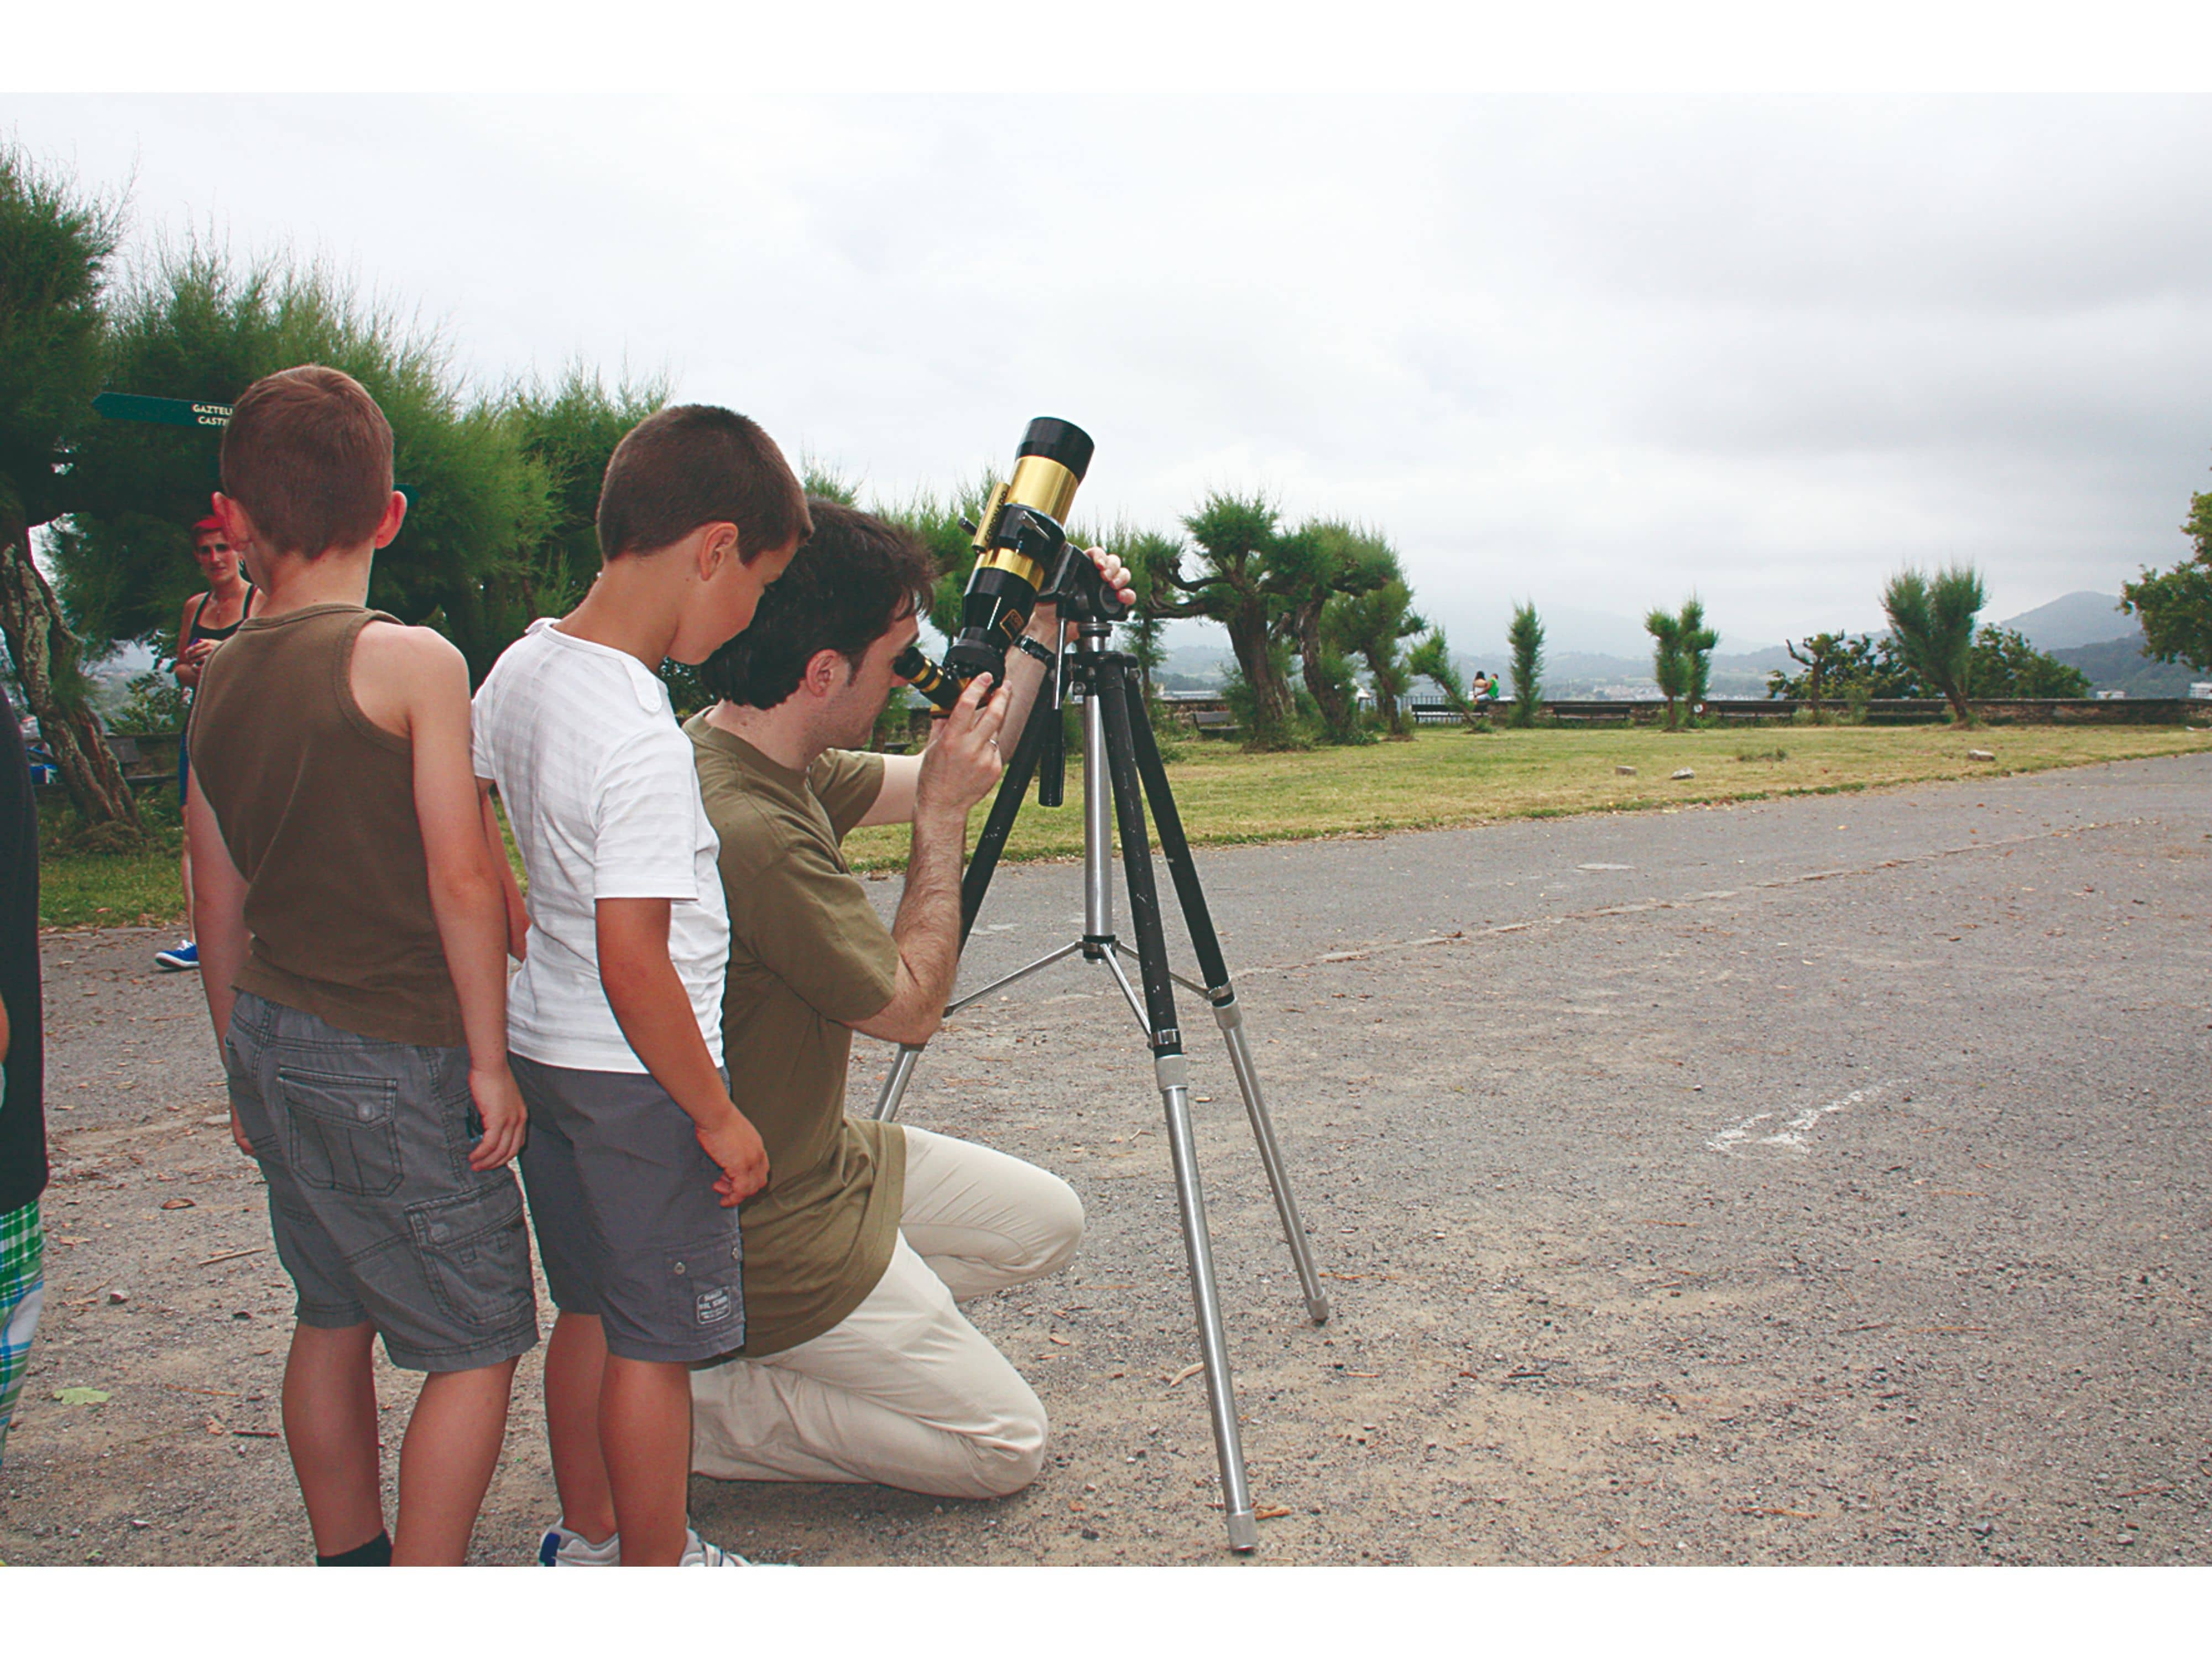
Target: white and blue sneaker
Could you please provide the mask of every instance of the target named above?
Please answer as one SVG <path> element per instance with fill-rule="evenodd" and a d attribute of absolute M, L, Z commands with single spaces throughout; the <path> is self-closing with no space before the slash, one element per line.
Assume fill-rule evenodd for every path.
<path fill-rule="evenodd" d="M 597 1545 L 559 1523 L 544 1533 L 538 1551 L 538 1563 L 543 1566 L 618 1566 L 620 1563 L 620 1537 L 617 1532 Z"/>
<path fill-rule="evenodd" d="M 168 970 L 197 969 L 200 965 L 195 941 L 187 939 L 174 947 L 156 952 L 155 959 L 161 967 Z"/>
<path fill-rule="evenodd" d="M 685 1549 L 678 1564 L 678 1567 L 745 1567 L 753 1565 L 742 1556 L 706 1541 L 693 1529 L 687 1528 L 687 1542 Z"/>

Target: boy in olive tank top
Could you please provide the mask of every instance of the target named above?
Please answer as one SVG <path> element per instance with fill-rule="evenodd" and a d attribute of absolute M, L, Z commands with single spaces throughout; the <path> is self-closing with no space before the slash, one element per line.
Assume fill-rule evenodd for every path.
<path fill-rule="evenodd" d="M 186 812 L 204 988 L 228 1075 L 234 1137 L 265 1174 L 276 1249 L 299 1294 L 283 1385 L 282 1422 L 321 1565 L 460 1564 L 501 1446 L 514 1364 L 538 1336 L 521 1196 L 511 1168 L 527 1119 L 505 1054 L 508 873 L 491 853 L 470 763 L 470 687 L 464 659 L 441 635 L 365 609 L 373 556 L 398 532 L 406 501 L 392 489 L 391 427 L 366 390 L 342 372 L 310 365 L 263 378 L 238 400 L 223 440 L 216 514 L 265 601 L 206 666 L 194 706 Z M 401 1448 L 395 1537 L 384 1522 L 372 1341 L 380 1334 L 393 1364 L 428 1373 Z"/>

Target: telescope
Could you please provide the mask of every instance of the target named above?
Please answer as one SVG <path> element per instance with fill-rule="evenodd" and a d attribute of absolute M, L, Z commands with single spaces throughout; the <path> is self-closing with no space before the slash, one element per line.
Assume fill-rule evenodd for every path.
<path fill-rule="evenodd" d="M 1064 518 L 1091 456 L 1091 440 L 1068 422 L 1046 417 L 1030 423 L 1010 482 L 994 489 L 973 534 L 976 556 L 957 632 L 941 666 L 910 646 L 894 662 L 894 671 L 944 713 L 957 706 L 963 686 L 987 672 L 1003 684 L 1006 657 L 1040 604 L 1052 604 L 1075 634 L 1052 641 L 1052 678 L 1033 699 L 963 879 L 960 938 L 963 952 L 1032 776 L 1042 807 L 1063 805 L 1064 705 L 1080 704 L 1083 754 L 1085 895 L 1081 933 L 1043 956 L 952 1000 L 947 1017 L 1075 955 L 1107 969 L 1144 1032 L 1164 1112 L 1231 1547 L 1249 1552 L 1258 1540 L 1191 1121 L 1191 1080 L 1175 987 L 1200 993 L 1222 1033 L 1311 1320 L 1322 1324 L 1331 1313 L 1261 1089 L 1239 1006 L 1155 738 L 1134 659 L 1110 648 L 1112 626 L 1126 611 L 1091 558 L 1066 538 Z M 1203 983 L 1171 969 L 1152 849 L 1155 829 Z M 878 1121 L 895 1121 L 924 1045 L 902 1044 L 875 1105 Z M 1117 937 L 1114 919 L 1113 858 L 1117 830 L 1136 947 Z M 1142 981 L 1142 1000 L 1122 964 L 1133 960 Z"/>
<path fill-rule="evenodd" d="M 941 666 L 911 646 L 896 659 L 893 669 L 942 713 L 951 710 L 966 684 L 988 672 L 996 685 L 1005 684 L 1006 653 L 1023 633 L 1041 597 L 1055 602 L 1064 620 L 1117 620 L 1126 613 L 1116 595 L 1106 588 L 1091 561 L 1068 543 L 1065 520 L 1095 450 L 1091 438 L 1071 422 L 1040 416 L 1029 422 L 1010 479 L 994 487 L 971 532 L 975 561 L 963 601 L 960 622 Z"/>

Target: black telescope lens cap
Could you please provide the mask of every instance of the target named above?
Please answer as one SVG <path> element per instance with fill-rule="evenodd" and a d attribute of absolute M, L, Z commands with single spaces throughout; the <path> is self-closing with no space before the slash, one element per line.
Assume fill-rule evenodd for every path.
<path fill-rule="evenodd" d="M 1017 452 L 1018 458 L 1036 455 L 1054 460 L 1072 472 L 1079 483 L 1084 477 L 1094 451 L 1093 441 L 1085 432 L 1071 422 L 1051 417 L 1033 418 Z"/>

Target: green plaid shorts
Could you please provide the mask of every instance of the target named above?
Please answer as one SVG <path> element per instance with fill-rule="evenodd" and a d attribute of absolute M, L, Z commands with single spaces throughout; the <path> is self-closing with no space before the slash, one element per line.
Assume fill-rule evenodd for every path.
<path fill-rule="evenodd" d="M 0 1455 L 3 1455 L 7 1434 L 27 1364 L 30 1347 L 42 1308 L 44 1239 L 40 1204 L 35 1201 L 0 1216 Z"/>

